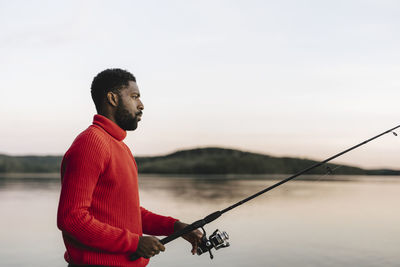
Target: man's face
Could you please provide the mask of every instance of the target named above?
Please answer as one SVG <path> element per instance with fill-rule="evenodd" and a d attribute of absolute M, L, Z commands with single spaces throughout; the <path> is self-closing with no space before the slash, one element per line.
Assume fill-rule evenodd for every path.
<path fill-rule="evenodd" d="M 129 86 L 122 88 L 119 92 L 119 100 L 117 108 L 116 106 L 115 118 L 116 122 L 122 129 L 127 130 L 135 130 L 137 127 L 142 115 L 142 111 L 144 108 L 143 104 L 140 99 L 140 93 L 137 85 L 134 81 L 129 81 Z"/>

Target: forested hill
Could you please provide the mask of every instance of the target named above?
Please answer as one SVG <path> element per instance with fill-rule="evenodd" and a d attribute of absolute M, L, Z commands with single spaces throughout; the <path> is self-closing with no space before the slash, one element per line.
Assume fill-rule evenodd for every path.
<path fill-rule="evenodd" d="M 285 157 L 274 157 L 266 155 L 230 149 L 226 149 L 213 147 L 202 148 L 179 151 L 165 156 L 153 157 L 137 157 L 140 173 L 188 174 L 293 174 L 306 168 L 316 163 L 316 161 L 305 159 Z M 350 166 L 342 166 L 339 168 L 333 164 L 328 164 L 310 171 L 309 174 L 322 174 L 327 172 L 327 166 L 335 174 L 380 175 L 400 175 L 400 170 L 367 170 Z"/>
<path fill-rule="evenodd" d="M 207 148 L 192 149 L 180 151 L 163 156 L 147 157 L 136 157 L 140 173 L 179 174 L 293 174 L 308 167 L 317 162 L 312 160 L 286 157 L 276 157 L 230 149 L 216 148 L 211 147 Z M 59 172 L 59 168 L 62 156 L 9 156 L 0 154 L 0 173 L 30 173 Z M 311 171 L 310 174 L 320 174 L 327 173 L 327 166 L 336 174 L 382 175 L 400 175 L 400 170 L 369 170 L 348 166 L 342 166 L 338 169 L 336 165 L 329 164 Z"/>

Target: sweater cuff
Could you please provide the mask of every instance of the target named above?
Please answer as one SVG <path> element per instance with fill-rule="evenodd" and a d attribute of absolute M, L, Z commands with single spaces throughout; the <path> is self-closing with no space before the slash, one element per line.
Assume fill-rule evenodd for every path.
<path fill-rule="evenodd" d="M 174 225 L 176 221 L 180 221 L 179 220 L 172 217 L 166 217 L 168 218 L 167 225 L 166 229 L 170 229 L 170 232 L 166 233 L 167 236 L 173 234 L 174 232 Z"/>
<path fill-rule="evenodd" d="M 132 233 L 130 231 L 130 237 L 129 237 L 131 241 L 130 251 L 133 252 L 135 252 L 137 250 L 140 237 L 138 234 Z"/>

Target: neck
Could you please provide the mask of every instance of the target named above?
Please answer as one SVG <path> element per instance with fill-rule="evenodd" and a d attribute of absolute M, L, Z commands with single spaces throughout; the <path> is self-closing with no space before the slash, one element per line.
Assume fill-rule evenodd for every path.
<path fill-rule="evenodd" d="M 100 115 L 101 115 L 107 118 L 113 122 L 118 125 L 118 123 L 116 121 L 115 117 L 113 113 L 101 110 L 102 111 L 98 111 L 97 114 Z"/>

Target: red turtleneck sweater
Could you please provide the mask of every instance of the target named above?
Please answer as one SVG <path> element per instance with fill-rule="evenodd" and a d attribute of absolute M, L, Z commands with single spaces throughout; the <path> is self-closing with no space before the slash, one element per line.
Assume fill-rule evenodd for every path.
<path fill-rule="evenodd" d="M 153 235 L 168 235 L 172 233 L 176 219 L 155 214 L 148 211 L 140 206 L 139 202 L 137 165 L 129 149 L 122 141 L 126 136 L 126 132 L 113 122 L 102 115 L 95 115 L 93 124 L 76 138 L 62 159 L 61 172 L 62 186 L 58 210 L 57 223 L 59 228 L 62 232 L 66 249 L 65 258 L 69 263 L 114 266 L 146 266 L 149 261 L 143 258 L 135 261 L 129 261 L 129 255 L 137 249 L 139 238 L 143 233 Z"/>

